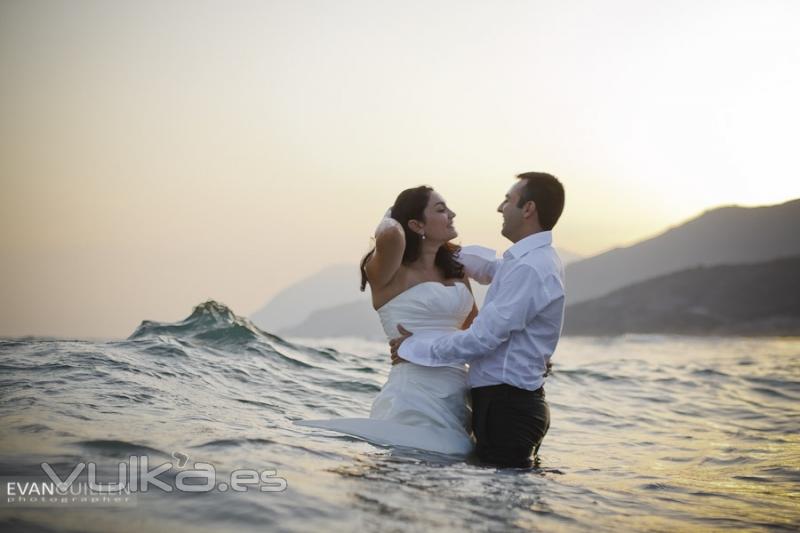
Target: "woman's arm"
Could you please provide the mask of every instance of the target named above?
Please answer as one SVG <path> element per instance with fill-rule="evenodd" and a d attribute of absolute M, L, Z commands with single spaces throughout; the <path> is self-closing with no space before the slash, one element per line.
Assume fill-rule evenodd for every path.
<path fill-rule="evenodd" d="M 387 285 L 394 277 L 400 267 L 405 248 L 405 235 L 402 226 L 387 213 L 376 229 L 375 236 L 376 244 L 375 249 L 365 266 L 368 281 L 373 289 L 378 289 Z"/>
<path fill-rule="evenodd" d="M 478 309 L 477 304 L 473 301 L 473 305 L 472 309 L 470 313 L 461 327 L 462 330 L 468 329 L 478 314 Z M 464 279 L 465 283 L 472 294 L 472 290 L 468 279 L 465 275 Z"/>

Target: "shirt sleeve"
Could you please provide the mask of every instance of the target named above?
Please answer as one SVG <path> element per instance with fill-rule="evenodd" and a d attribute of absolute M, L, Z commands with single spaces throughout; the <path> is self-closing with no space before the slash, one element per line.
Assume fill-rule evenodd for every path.
<path fill-rule="evenodd" d="M 482 246 L 472 245 L 463 247 L 459 253 L 458 260 L 463 264 L 466 275 L 481 284 L 485 285 L 490 283 L 502 262 L 502 259 L 497 259 L 495 250 Z"/>
<path fill-rule="evenodd" d="M 516 264 L 508 273 L 504 273 L 497 293 L 490 303 L 484 305 L 469 329 L 445 334 L 424 333 L 408 337 L 399 347 L 398 355 L 408 361 L 426 366 L 441 366 L 455 362 L 467 362 L 491 354 L 501 345 L 508 340 L 513 332 L 521 330 L 558 295 L 553 294 L 554 280 L 543 279 L 533 266 L 525 264 Z"/>

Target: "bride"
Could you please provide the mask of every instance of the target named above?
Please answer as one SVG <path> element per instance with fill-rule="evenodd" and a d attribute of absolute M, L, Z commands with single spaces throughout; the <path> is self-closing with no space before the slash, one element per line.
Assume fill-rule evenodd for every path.
<path fill-rule="evenodd" d="M 398 323 L 412 331 L 446 332 L 467 328 L 478 313 L 463 265 L 456 259 L 460 248 L 451 242 L 458 235 L 453 226 L 454 212 L 448 208 L 442 196 L 430 187 L 422 186 L 402 191 L 375 231 L 375 247 L 361 261 L 362 292 L 369 283 L 373 303 L 388 339 L 398 336 Z M 452 455 L 468 455 L 475 445 L 471 435 L 471 414 L 466 364 L 454 363 L 447 366 L 429 367 L 406 362 L 392 366 L 387 381 L 373 403 L 369 418 L 346 418 L 299 421 L 299 425 L 328 429 L 358 437 L 379 445 L 403 446 Z"/>

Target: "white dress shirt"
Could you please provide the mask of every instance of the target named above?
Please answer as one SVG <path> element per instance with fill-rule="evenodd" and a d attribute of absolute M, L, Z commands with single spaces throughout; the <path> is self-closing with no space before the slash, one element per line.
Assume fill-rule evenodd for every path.
<path fill-rule="evenodd" d="M 459 260 L 464 264 L 466 274 L 481 284 L 491 283 L 482 308 L 469 329 L 443 335 L 432 332 L 420 332 L 409 337 L 399 346 L 398 355 L 408 361 L 426 366 L 441 366 L 455 362 L 469 362 L 469 383 L 472 388 L 503 383 L 524 389 L 535 390 L 543 385 L 546 368 L 559 340 L 563 324 L 565 299 L 563 266 L 552 244 L 551 231 L 542 231 L 522 239 L 509 248 L 499 260 L 493 250 L 478 246 L 467 246 L 461 250 Z"/>

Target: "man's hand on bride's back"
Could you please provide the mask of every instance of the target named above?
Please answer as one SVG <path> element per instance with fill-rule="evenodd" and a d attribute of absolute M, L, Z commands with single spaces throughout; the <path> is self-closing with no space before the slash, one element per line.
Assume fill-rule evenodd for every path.
<path fill-rule="evenodd" d="M 390 347 L 391 359 L 392 364 L 395 365 L 399 363 L 408 362 L 408 361 L 398 356 L 398 350 L 403 341 L 413 334 L 406 330 L 402 325 L 398 324 L 397 328 L 401 335 L 398 337 L 391 339 L 389 343 Z"/>

